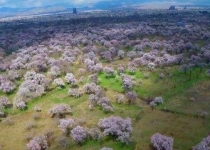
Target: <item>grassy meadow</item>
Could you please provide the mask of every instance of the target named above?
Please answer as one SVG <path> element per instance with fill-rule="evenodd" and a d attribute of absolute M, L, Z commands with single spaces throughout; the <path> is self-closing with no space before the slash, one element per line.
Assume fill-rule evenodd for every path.
<path fill-rule="evenodd" d="M 118 94 L 124 94 L 124 90 L 122 88 L 122 81 L 113 77 L 114 78 L 106 78 L 104 73 L 99 74 L 100 82 L 100 86 L 104 88 L 106 96 L 109 97 L 114 107 L 114 113 L 104 113 L 99 106 L 90 112 L 89 108 L 88 95 L 84 95 L 79 98 L 73 98 L 68 96 L 68 91 L 71 86 L 66 84 L 64 88 L 60 88 L 52 87 L 50 91 L 38 98 L 31 100 L 27 105 L 27 109 L 23 111 L 14 109 L 12 108 L 4 109 L 4 112 L 8 113 L 8 118 L 2 120 L 0 124 L 0 143 L 5 150 L 14 149 L 26 149 L 27 139 L 41 133 L 49 132 L 53 133 L 49 149 L 53 150 L 63 149 L 60 147 L 59 147 L 56 138 L 64 134 L 58 129 L 58 119 L 49 117 L 48 110 L 56 104 L 61 103 L 69 104 L 73 110 L 73 114 L 65 117 L 78 119 L 83 125 L 83 126 L 88 128 L 97 126 L 98 120 L 111 115 L 131 118 L 133 127 L 132 138 L 132 143 L 129 145 L 123 145 L 109 137 L 105 138 L 100 142 L 88 140 L 80 146 L 79 146 L 69 138 L 70 144 L 68 148 L 62 148 L 64 149 L 81 150 L 98 150 L 103 147 L 111 147 L 115 150 L 151 150 L 150 138 L 154 133 L 158 132 L 165 135 L 174 137 L 174 150 L 188 150 L 201 141 L 201 139 L 209 133 L 210 123 L 208 115 L 204 117 L 197 115 L 197 112 L 202 111 L 210 112 L 209 88 L 210 84 L 209 77 L 206 76 L 205 70 L 200 72 L 200 68 L 196 68 L 191 71 L 186 73 L 177 71 L 178 66 L 171 66 L 173 67 L 160 68 L 150 71 L 146 67 L 138 68 L 134 75 L 127 72 L 125 74 L 132 76 L 136 82 L 134 89 L 138 95 L 138 98 L 134 104 L 130 105 L 125 101 L 121 104 L 117 104 L 114 97 Z M 164 99 L 164 104 L 156 107 L 153 110 L 147 103 L 156 96 L 162 96 Z M 77 75 L 76 78 L 80 77 L 77 72 L 79 67 L 79 63 L 76 63 L 71 69 L 73 73 Z M 104 62 L 104 66 L 108 65 L 115 67 L 115 64 L 120 64 L 122 60 L 117 60 L 110 64 Z M 43 110 L 40 112 L 34 112 L 34 106 L 40 106 Z M 27 124 L 33 122 L 36 126 L 31 129 L 27 129 Z M 7 95 L 12 102 L 16 91 Z M 160 73 L 164 73 L 165 77 L 161 80 L 159 76 Z M 39 119 L 34 119 L 34 115 L 38 115 Z M 149 78 L 145 78 L 145 74 L 149 74 Z M 194 101 L 190 100 L 193 96 Z M 173 76 L 169 76 L 172 72 Z M 20 83 L 22 81 L 16 81 Z M 2 92 L 0 95 L 4 95 Z"/>

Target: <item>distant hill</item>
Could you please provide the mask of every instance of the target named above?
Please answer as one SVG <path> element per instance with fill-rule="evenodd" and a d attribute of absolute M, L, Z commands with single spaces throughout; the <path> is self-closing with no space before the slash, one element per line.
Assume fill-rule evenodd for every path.
<path fill-rule="evenodd" d="M 80 11 L 99 10 L 97 9 L 104 10 L 109 10 L 119 8 L 138 8 L 143 9 L 146 5 L 144 4 L 150 4 L 153 6 L 155 6 L 151 3 L 146 3 L 149 1 L 147 0 L 123 0 L 125 1 L 118 0 L 112 1 L 108 0 L 106 1 L 102 1 L 95 3 L 94 3 L 87 5 L 83 5 L 79 6 L 71 5 L 67 3 L 61 3 L 54 5 L 50 5 L 42 7 L 21 8 L 16 8 L 4 7 L 0 8 L 0 17 L 6 17 L 15 16 L 28 15 L 41 14 L 50 13 L 69 12 L 71 12 L 73 7 L 75 7 Z M 200 5 L 200 7 L 209 7 L 209 5 Z M 164 8 L 160 5 L 161 7 L 159 8 Z M 195 6 L 193 5 L 192 5 L 193 8 Z M 187 7 L 191 7 L 192 6 L 187 6 Z M 151 7 L 147 7 L 145 8 L 149 8 Z"/>

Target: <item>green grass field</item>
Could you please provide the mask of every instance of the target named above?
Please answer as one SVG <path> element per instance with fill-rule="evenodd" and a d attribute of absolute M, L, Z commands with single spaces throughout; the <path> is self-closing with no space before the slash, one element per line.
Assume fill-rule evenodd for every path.
<path fill-rule="evenodd" d="M 88 128 L 97 126 L 98 120 L 105 117 L 112 115 L 131 118 L 133 127 L 132 138 L 132 144 L 125 146 L 109 137 L 103 139 L 102 142 L 97 142 L 90 140 L 88 140 L 80 146 L 75 143 L 69 138 L 70 142 L 70 147 L 65 149 L 82 150 L 98 150 L 103 147 L 111 147 L 115 150 L 151 150 L 150 138 L 154 133 L 158 132 L 165 135 L 174 137 L 174 150 L 188 150 L 201 141 L 201 139 L 209 133 L 210 124 L 209 117 L 204 118 L 200 117 L 195 117 L 194 115 L 198 110 L 210 113 L 209 89 L 210 85 L 209 79 L 206 75 L 204 70 L 200 73 L 198 68 L 193 69 L 190 78 L 189 71 L 187 74 L 177 71 L 177 66 L 162 69 L 158 68 L 151 72 L 146 67 L 138 68 L 135 74 L 125 73 L 134 77 L 134 81 L 137 83 L 134 88 L 138 95 L 138 99 L 134 105 L 128 105 L 126 101 L 121 104 L 117 104 L 115 101 L 114 96 L 118 94 L 124 94 L 124 90 L 122 88 L 122 81 L 115 78 L 106 78 L 104 73 L 99 74 L 99 78 L 101 79 L 100 86 L 106 89 L 105 92 L 106 96 L 110 98 L 115 110 L 114 113 L 103 113 L 100 107 L 96 107 L 92 112 L 88 108 L 88 95 L 84 95 L 79 98 L 73 98 L 68 96 L 68 90 L 71 86 L 66 84 L 65 88 L 54 88 L 42 96 L 31 100 L 27 105 L 27 109 L 23 111 L 10 108 L 3 111 L 8 113 L 10 118 L 14 123 L 14 125 L 7 125 L 4 120 L 0 124 L 0 145 L 2 145 L 4 150 L 15 149 L 25 149 L 27 141 L 26 138 L 29 135 L 37 135 L 51 129 L 53 133 L 53 138 L 49 149 L 55 150 L 60 149 L 55 139 L 63 134 L 59 129 L 55 119 L 51 118 L 48 114 L 49 109 L 56 104 L 61 103 L 69 104 L 73 110 L 73 114 L 66 117 L 69 118 L 81 119 L 83 123 L 83 126 Z M 39 106 L 43 109 L 39 114 L 41 119 L 35 120 L 37 127 L 31 130 L 26 130 L 25 127 L 26 124 L 33 121 L 34 106 Z M 146 99 L 155 97 L 161 95 L 164 99 L 164 104 L 152 109 L 150 107 L 147 103 Z M 16 92 L 7 95 L 12 102 Z M 159 78 L 160 72 L 165 74 L 164 80 Z M 78 65 L 72 69 L 76 75 Z M 144 73 L 149 73 L 149 78 L 144 78 Z M 191 96 L 195 98 L 195 101 L 190 101 Z M 120 62 L 116 61 L 113 64 L 113 67 Z M 171 73 L 173 73 L 172 77 L 167 76 Z M 0 95 L 4 95 L 2 92 Z"/>

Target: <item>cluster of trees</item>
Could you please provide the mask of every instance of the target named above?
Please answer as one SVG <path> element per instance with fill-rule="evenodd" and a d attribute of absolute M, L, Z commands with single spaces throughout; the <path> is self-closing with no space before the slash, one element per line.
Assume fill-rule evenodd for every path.
<path fill-rule="evenodd" d="M 171 22 L 175 22 L 178 18 L 163 14 L 162 18 L 153 16 L 152 14 L 143 16 L 137 14 L 131 17 L 122 18 L 120 13 L 116 12 L 112 18 L 107 17 L 104 13 L 105 18 L 93 17 L 94 25 L 88 21 L 82 22 L 64 15 L 68 21 L 63 21 L 57 20 L 53 23 L 43 23 L 43 20 L 38 20 L 37 25 L 31 26 L 30 21 L 22 24 L 18 30 L 12 23 L 8 23 L 9 26 L 0 31 L 0 71 L 4 71 L 4 75 L 0 75 L 0 91 L 9 94 L 17 89 L 15 97 L 13 100 L 13 107 L 24 110 L 27 106 L 27 102 L 35 98 L 43 95 L 52 84 L 54 84 L 59 87 L 63 87 L 68 84 L 72 85 L 67 94 L 75 98 L 88 94 L 89 108 L 91 111 L 97 106 L 101 107 L 104 112 L 114 112 L 114 108 L 109 97 L 105 93 L 103 89 L 98 84 L 100 81 L 97 76 L 103 72 L 106 78 L 122 79 L 122 87 L 125 93 L 124 95 L 116 95 L 115 99 L 120 105 L 126 98 L 129 104 L 134 104 L 138 97 L 134 89 L 135 84 L 131 76 L 125 74 L 127 70 L 129 74 L 135 74 L 136 70 L 141 66 L 146 66 L 151 72 L 157 67 L 164 67 L 172 65 L 180 65 L 179 71 L 191 74 L 192 67 L 201 67 L 200 71 L 209 66 L 210 60 L 210 45 L 208 41 L 210 38 L 210 33 L 209 29 L 210 21 L 204 17 L 197 20 L 196 17 L 189 17 L 190 14 L 176 14 L 177 16 L 182 15 L 187 15 L 188 17 L 183 17 L 185 22 L 190 22 L 194 24 L 190 27 L 180 27 L 175 24 L 162 23 L 157 26 L 151 23 L 150 17 L 157 21 L 164 20 Z M 61 119 L 59 127 L 63 132 L 74 139 L 77 143 L 81 144 L 89 137 L 94 140 L 99 140 L 106 134 L 123 143 L 129 144 L 132 130 L 131 122 L 130 118 L 123 119 L 119 117 L 111 117 L 100 119 L 98 124 L 98 128 L 92 128 L 88 130 L 76 123 L 75 119 Z M 157 133 L 151 137 L 151 141 L 154 148 L 159 150 L 171 150 L 173 145 L 173 139 Z M 66 114 L 73 113 L 71 107 L 66 104 L 57 104 L 49 110 L 50 117 L 58 116 L 63 118 Z M 29 149 L 46 149 L 49 145 L 45 136 L 34 137 L 27 145 Z M 0 115 L 3 108 L 12 105 L 6 97 L 0 97 Z M 192 148 L 196 150 L 209 145 L 209 138 L 207 137 L 198 145 Z M 153 107 L 163 103 L 163 97 L 157 97 L 149 104 Z M 124 60 L 125 64 L 120 64 L 117 67 L 111 62 Z M 81 65 L 76 71 L 71 70 L 73 65 Z M 160 72 L 159 77 L 164 78 L 165 74 Z M 41 111 L 41 108 L 36 106 L 35 111 Z M 86 82 L 84 75 L 88 75 L 88 82 Z M 8 57 L 1 53 L 12 54 Z M 198 44 L 201 38 L 204 43 Z M 154 39 L 154 35 L 162 38 Z M 210 74 L 209 68 L 205 74 Z M 23 80 L 19 85 L 18 79 Z M 113 22 L 111 26 L 106 22 Z M 103 150 L 112 149 L 104 147 Z M 200 29 L 200 23 L 203 23 Z M 87 19 L 83 16 L 85 21 Z M 148 74 L 144 76 L 147 78 Z M 143 19 L 144 21 L 138 22 Z"/>
<path fill-rule="evenodd" d="M 30 100 L 36 97 L 38 97 L 44 94 L 46 85 L 46 79 L 44 75 L 39 73 L 37 73 L 34 71 L 27 71 L 25 75 L 24 76 L 24 80 L 21 84 L 19 88 L 16 96 L 13 101 L 13 105 L 18 108 L 20 109 L 24 109 L 26 107 L 26 103 Z"/>
<path fill-rule="evenodd" d="M 89 128 L 85 128 L 80 125 L 79 124 L 76 120 L 72 119 L 60 119 L 60 123 L 58 126 L 63 133 L 68 137 L 68 136 L 72 137 L 72 138 L 76 143 L 81 144 L 86 140 L 88 139 L 88 138 L 93 140 L 100 141 L 107 136 L 110 136 L 117 140 L 118 140 L 122 143 L 126 144 L 130 144 L 131 140 L 131 133 L 133 129 L 132 126 L 131 120 L 130 118 L 126 118 L 124 119 L 120 117 L 111 116 L 111 117 L 100 119 L 98 123 L 98 127 Z"/>
<path fill-rule="evenodd" d="M 131 141 L 131 133 L 133 129 L 132 126 L 131 119 L 129 118 L 123 119 L 120 117 L 119 117 L 112 116 L 107 118 L 101 119 L 99 120 L 98 125 L 103 131 L 104 136 L 105 135 L 109 135 L 115 138 L 121 142 L 127 144 L 129 144 Z"/>
<path fill-rule="evenodd" d="M 1 75 L 0 76 L 0 91 L 3 91 L 5 93 L 9 93 L 13 91 L 16 87 L 16 85 L 11 81 L 10 80 L 8 77 Z"/>

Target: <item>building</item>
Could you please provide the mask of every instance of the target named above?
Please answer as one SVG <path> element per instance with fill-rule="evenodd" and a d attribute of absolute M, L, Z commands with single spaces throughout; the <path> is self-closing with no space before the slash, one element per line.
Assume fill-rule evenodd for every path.
<path fill-rule="evenodd" d="M 169 10 L 176 10 L 175 6 L 170 6 Z"/>
<path fill-rule="evenodd" d="M 73 8 L 73 14 L 77 14 L 77 9 L 75 8 Z"/>

